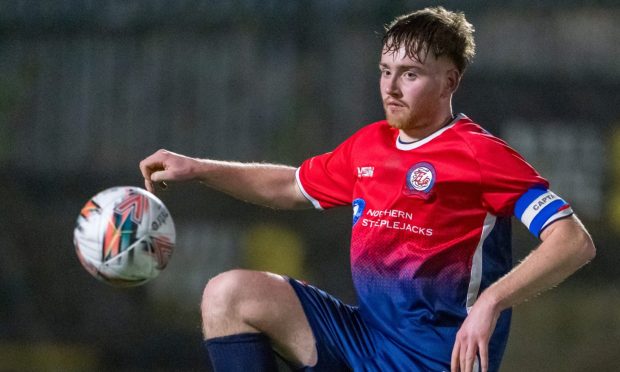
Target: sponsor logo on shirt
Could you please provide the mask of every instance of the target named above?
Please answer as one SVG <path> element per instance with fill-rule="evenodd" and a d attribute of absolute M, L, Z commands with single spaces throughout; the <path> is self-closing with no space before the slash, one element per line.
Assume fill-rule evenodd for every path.
<path fill-rule="evenodd" d="M 425 236 L 433 236 L 433 228 L 417 226 L 413 221 L 413 213 L 397 209 L 377 210 L 371 208 L 367 210 L 361 223 L 363 227 L 398 230 L 411 232 L 412 233 Z M 354 221 L 357 222 L 357 221 L 354 217 Z"/>
<path fill-rule="evenodd" d="M 352 203 L 353 209 L 353 220 L 352 222 L 354 226 L 362 215 L 364 211 L 366 204 L 364 200 L 360 198 L 356 198 Z"/>
<path fill-rule="evenodd" d="M 357 167 L 357 172 L 358 178 L 367 177 L 373 177 L 374 171 L 374 167 L 372 166 L 364 166 L 362 167 Z"/>

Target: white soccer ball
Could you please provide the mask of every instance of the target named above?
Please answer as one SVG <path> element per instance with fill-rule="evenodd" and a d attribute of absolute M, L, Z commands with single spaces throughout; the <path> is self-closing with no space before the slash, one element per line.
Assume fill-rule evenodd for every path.
<path fill-rule="evenodd" d="M 174 249 L 176 237 L 174 224 L 171 215 L 161 200 L 151 193 L 141 188 L 124 186 L 109 188 L 97 194 L 85 204 L 78 217 L 74 233 L 74 245 L 79 259 L 83 267 L 96 278 L 110 285 L 124 287 L 141 285 L 155 278 L 167 265 Z"/>

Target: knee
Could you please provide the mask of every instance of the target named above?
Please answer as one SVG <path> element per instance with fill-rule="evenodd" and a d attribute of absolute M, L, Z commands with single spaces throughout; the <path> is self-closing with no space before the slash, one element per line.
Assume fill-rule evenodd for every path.
<path fill-rule="evenodd" d="M 243 283 L 248 273 L 243 270 L 232 270 L 220 274 L 209 280 L 204 290 L 201 305 L 203 317 L 222 315 L 231 315 L 235 313 L 235 308 L 238 307 L 242 297 Z"/>
<path fill-rule="evenodd" d="M 261 331 L 257 326 L 257 321 L 263 318 L 268 307 L 265 301 L 269 300 L 269 284 L 272 280 L 267 277 L 265 273 L 243 270 L 232 270 L 218 275 L 210 280 L 205 287 L 201 304 L 204 338 L 240 333 Z"/>
<path fill-rule="evenodd" d="M 210 280 L 205 287 L 201 304 L 203 318 L 211 318 L 240 319 L 246 321 L 250 321 L 255 318 L 261 318 L 266 313 L 272 312 L 276 302 L 282 302 L 293 290 L 282 276 L 270 273 L 246 270 L 231 270 L 218 275 Z"/>

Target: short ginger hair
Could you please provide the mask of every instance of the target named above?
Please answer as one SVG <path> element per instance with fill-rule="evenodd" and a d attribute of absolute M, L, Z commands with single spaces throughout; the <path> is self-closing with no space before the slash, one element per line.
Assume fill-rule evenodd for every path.
<path fill-rule="evenodd" d="M 383 53 L 394 53 L 404 46 L 407 56 L 421 62 L 431 50 L 436 58 L 445 56 L 453 62 L 461 75 L 472 61 L 475 54 L 474 27 L 466 19 L 464 13 L 449 11 L 439 5 L 438 7 L 430 7 L 397 17 L 393 22 L 385 26 L 385 31 L 382 39 L 383 45 Z"/>

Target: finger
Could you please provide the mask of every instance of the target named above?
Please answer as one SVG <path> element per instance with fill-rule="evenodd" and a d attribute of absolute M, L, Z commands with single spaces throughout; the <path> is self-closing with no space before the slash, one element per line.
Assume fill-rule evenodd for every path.
<path fill-rule="evenodd" d="M 169 181 L 171 179 L 171 175 L 169 171 L 165 170 L 159 170 L 152 172 L 150 175 L 150 181 L 153 183 L 157 183 L 161 186 L 162 183 L 165 183 L 165 181 Z M 163 188 L 167 187 L 167 185 L 164 187 Z"/>
<path fill-rule="evenodd" d="M 149 180 L 145 178 L 144 180 L 145 188 L 148 191 L 152 193 L 154 193 L 155 190 L 154 189 L 153 183 Z"/>
<path fill-rule="evenodd" d="M 477 348 L 474 343 L 473 345 L 468 345 L 467 350 L 465 354 L 465 360 L 463 365 L 465 366 L 464 370 L 465 372 L 469 372 L 473 371 L 474 363 L 476 359 L 477 352 Z"/>
<path fill-rule="evenodd" d="M 459 341 L 456 341 L 452 351 L 451 362 L 451 372 L 458 372 L 460 367 L 459 363 L 460 353 L 460 345 Z"/>
<path fill-rule="evenodd" d="M 152 172 L 154 167 L 159 166 L 161 167 L 161 162 L 159 161 L 155 161 L 154 157 L 158 154 L 154 154 L 146 158 L 139 163 L 139 168 L 144 179 L 150 179 L 150 175 Z"/>
<path fill-rule="evenodd" d="M 146 158 L 139 163 L 139 167 L 142 175 L 145 181 L 145 188 L 150 192 L 155 192 L 155 186 L 152 177 L 153 173 L 163 170 L 165 168 L 163 160 L 161 158 L 160 152 L 157 152 Z"/>
<path fill-rule="evenodd" d="M 465 344 L 466 345 L 461 345 L 459 356 L 459 371 L 465 371 L 466 365 L 466 355 L 467 345 Z"/>
<path fill-rule="evenodd" d="M 487 372 L 488 370 L 488 344 L 486 343 L 481 343 L 479 346 L 479 350 L 480 364 L 481 372 Z"/>
<path fill-rule="evenodd" d="M 150 192 L 154 192 L 154 187 L 153 183 L 151 179 L 151 175 L 153 170 L 148 166 L 146 165 L 146 161 L 142 161 L 140 164 L 140 168 L 144 181 L 145 188 Z"/>
<path fill-rule="evenodd" d="M 141 161 L 140 166 L 140 170 L 142 175 L 144 179 L 145 188 L 149 191 L 152 192 L 153 188 L 153 185 L 151 180 L 151 176 L 152 170 L 143 164 L 145 163 Z"/>

